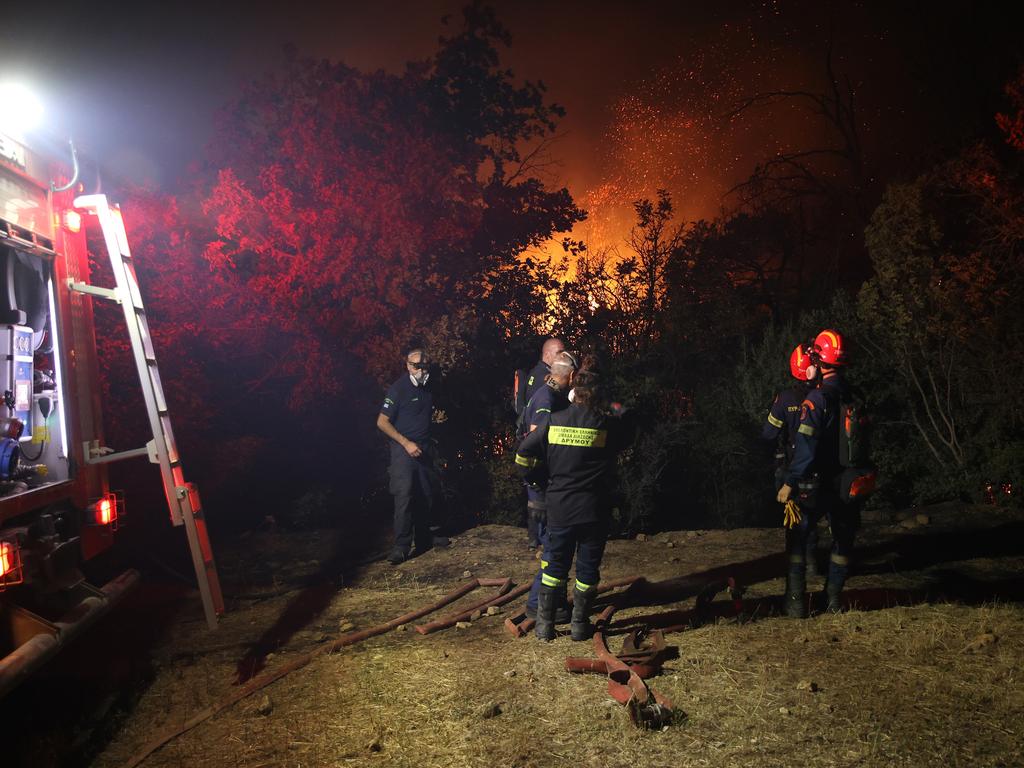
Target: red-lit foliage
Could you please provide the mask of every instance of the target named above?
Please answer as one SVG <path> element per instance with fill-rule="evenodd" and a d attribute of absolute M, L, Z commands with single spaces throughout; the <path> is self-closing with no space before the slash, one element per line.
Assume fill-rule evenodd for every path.
<path fill-rule="evenodd" d="M 344 390 L 346 372 L 366 366 L 379 377 L 392 376 L 399 346 L 415 337 L 431 336 L 436 325 L 467 309 L 477 323 L 508 301 L 494 294 L 503 270 L 515 269 L 518 253 L 582 218 L 566 190 L 548 191 L 531 174 L 525 144 L 544 140 L 561 110 L 545 104 L 541 85 L 514 85 L 509 73 L 499 69 L 494 43 L 506 37 L 489 10 L 469 8 L 463 31 L 443 41 L 434 58 L 409 66 L 404 74 L 364 73 L 341 64 L 290 56 L 285 71 L 258 80 L 224 116 L 214 150 L 216 176 L 204 200 L 204 209 L 215 222 L 216 237 L 204 250 L 214 273 L 236 283 L 262 311 L 252 320 L 282 333 L 288 340 L 274 366 L 295 376 L 290 398 L 294 406 Z"/>
<path fill-rule="evenodd" d="M 289 493 L 330 470 L 332 481 L 358 496 L 381 463 L 370 450 L 379 437 L 373 425 L 380 383 L 397 375 L 400 346 L 425 342 L 444 367 L 451 412 L 444 430 L 468 466 L 487 447 L 473 436 L 505 428 L 508 417 L 479 392 L 505 391 L 508 373 L 527 358 L 510 340 L 533 347 L 536 318 L 544 312 L 549 277 L 522 253 L 584 217 L 565 189 L 548 190 L 538 177 L 546 142 L 562 110 L 546 102 L 542 84 L 519 83 L 499 65 L 496 45 L 508 39 L 490 10 L 473 5 L 460 32 L 442 41 L 436 55 L 395 75 L 289 55 L 284 69 L 258 79 L 223 113 L 204 168 L 193 175 L 191 191 L 171 199 L 135 189 L 122 201 L 172 416 L 187 465 L 202 483 L 236 483 L 265 502 L 267 492 Z M 99 310 L 110 445 L 135 448 L 146 428 L 133 368 L 116 307 Z M 232 503 L 247 504 L 233 492 Z"/>
<path fill-rule="evenodd" d="M 1024 151 L 1024 66 L 1018 72 L 1017 76 L 1005 86 L 1005 92 L 1010 102 L 1011 110 L 1007 113 L 997 113 L 996 118 L 997 124 L 1006 136 L 1007 143 L 1019 150 Z"/>

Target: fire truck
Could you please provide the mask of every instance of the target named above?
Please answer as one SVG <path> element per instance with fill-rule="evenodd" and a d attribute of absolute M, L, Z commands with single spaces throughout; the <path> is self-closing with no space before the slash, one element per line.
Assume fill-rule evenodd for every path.
<path fill-rule="evenodd" d="M 207 624 L 213 629 L 224 607 L 198 490 L 185 480 L 171 425 L 121 211 L 102 194 L 88 194 L 78 179 L 78 162 L 73 145 L 48 143 L 0 133 L 0 697 L 12 688 L 113 607 L 140 577 L 131 569 L 99 587 L 83 578 L 81 564 L 109 549 L 126 519 L 124 497 L 110 489 L 107 470 L 111 461 L 134 460 L 159 464 L 172 524 L 185 526 Z M 153 438 L 143 447 L 116 452 L 105 446 L 93 306 L 96 301 L 112 301 L 122 308 Z M 91 284 L 86 232 L 94 227 L 112 264 L 114 287 Z"/>

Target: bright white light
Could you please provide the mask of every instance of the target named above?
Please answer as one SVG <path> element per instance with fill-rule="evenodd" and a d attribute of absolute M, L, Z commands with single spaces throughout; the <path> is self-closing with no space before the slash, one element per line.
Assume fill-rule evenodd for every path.
<path fill-rule="evenodd" d="M 39 125 L 43 114 L 43 108 L 42 104 L 32 91 L 23 84 L 15 82 L 0 82 L 0 130 L 16 138 L 21 138 L 27 132 Z"/>
<path fill-rule="evenodd" d="M 67 458 L 68 454 L 68 437 L 66 420 L 63 381 L 61 365 L 61 353 L 59 345 L 59 324 L 56 312 L 54 286 L 52 279 L 48 280 L 49 315 L 50 329 L 52 339 L 52 349 L 55 374 L 56 393 L 58 401 L 56 407 L 58 412 L 61 441 L 58 456 Z"/>

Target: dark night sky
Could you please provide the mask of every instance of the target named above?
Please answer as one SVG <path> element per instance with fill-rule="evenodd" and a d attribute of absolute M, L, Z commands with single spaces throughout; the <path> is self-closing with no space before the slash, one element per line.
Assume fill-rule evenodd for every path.
<path fill-rule="evenodd" d="M 857 89 L 866 149 L 887 173 L 908 172 L 918 165 L 918 154 L 945 149 L 989 122 L 1001 85 L 1020 57 L 1020 10 L 1012 18 L 995 3 L 900 3 L 895 11 L 885 3 L 762 2 L 758 3 L 548 2 L 526 0 L 494 3 L 513 36 L 513 47 L 502 55 L 520 77 L 545 80 L 552 98 L 569 110 L 551 154 L 557 162 L 552 181 L 568 184 L 577 199 L 595 215 L 583 234 L 598 243 L 616 244 L 628 223 L 628 202 L 663 186 L 672 190 L 685 217 L 714 215 L 722 205 L 721 193 L 748 174 L 756 162 L 776 149 L 821 139 L 820 125 L 805 112 L 787 107 L 759 111 L 729 122 L 720 118 L 731 103 L 745 95 L 774 88 L 821 89 L 830 23 L 834 33 L 835 69 L 850 76 Z M 106 4 L 47 5 L 35 17 L 30 2 L 6 11 L 0 34 L 0 71 L 31 82 L 42 94 L 56 133 L 71 134 L 100 157 L 112 176 L 128 176 L 172 186 L 209 136 L 217 108 L 231 98 L 240 80 L 279 63 L 283 46 L 292 41 L 303 53 L 343 60 L 361 68 L 398 70 L 405 61 L 430 55 L 444 29 L 439 19 L 449 13 L 457 23 L 461 0 L 343 4 L 325 11 L 312 4 L 252 3 L 234 8 L 188 2 L 169 4 Z"/>

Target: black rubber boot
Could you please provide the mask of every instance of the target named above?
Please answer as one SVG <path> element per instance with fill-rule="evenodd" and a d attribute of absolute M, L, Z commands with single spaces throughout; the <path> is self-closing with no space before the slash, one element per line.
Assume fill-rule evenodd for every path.
<path fill-rule="evenodd" d="M 542 584 L 538 594 L 538 607 L 535 626 L 535 633 L 537 638 L 543 641 L 550 641 L 554 639 L 555 635 L 554 612 L 558 592 L 562 592 L 562 587 L 550 587 Z"/>
<path fill-rule="evenodd" d="M 554 623 L 557 625 L 562 625 L 570 622 L 570 613 L 568 607 L 568 601 L 564 592 L 556 592 L 555 602 Z M 528 605 L 525 612 L 528 619 L 536 619 L 537 611 Z"/>
<path fill-rule="evenodd" d="M 804 567 L 801 563 L 799 571 L 793 570 L 788 574 L 786 593 L 784 597 L 784 612 L 787 617 L 794 618 L 807 618 L 806 583 Z"/>
<path fill-rule="evenodd" d="M 591 587 L 584 591 L 574 587 L 573 596 L 573 608 L 571 620 L 571 636 L 574 641 L 582 641 L 590 638 L 593 632 L 593 627 L 589 619 L 590 612 L 597 594 L 597 588 Z"/>
<path fill-rule="evenodd" d="M 825 593 L 826 599 L 826 611 L 834 614 L 842 611 L 841 593 L 845 584 L 847 573 L 847 567 L 830 560 L 830 564 Z"/>

